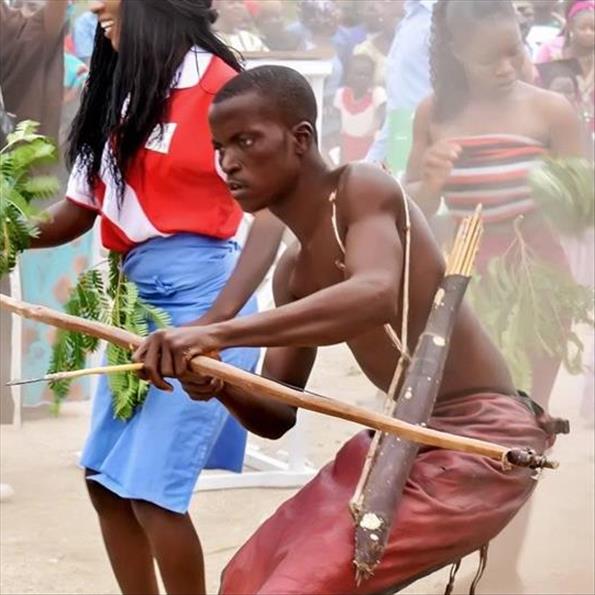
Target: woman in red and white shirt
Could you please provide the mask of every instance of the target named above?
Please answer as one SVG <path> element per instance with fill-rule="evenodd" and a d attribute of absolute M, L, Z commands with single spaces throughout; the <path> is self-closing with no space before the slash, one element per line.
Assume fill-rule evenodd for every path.
<path fill-rule="evenodd" d="M 234 55 L 212 32 L 211 0 L 108 0 L 94 2 L 99 21 L 88 81 L 71 134 L 69 155 L 73 168 L 65 199 L 50 210 L 51 220 L 41 224 L 41 232 L 32 247 L 45 248 L 68 242 L 88 231 L 99 217 L 103 246 L 122 253 L 124 274 L 136 284 L 143 299 L 169 312 L 174 325 L 207 323 L 255 311 L 253 293 L 274 260 L 283 230 L 271 214 L 258 213 L 241 255 L 234 238 L 243 215 L 218 172 L 206 116 L 214 94 L 241 69 Z M 123 593 L 158 593 L 153 561 L 155 557 L 168 593 L 205 593 L 204 564 L 199 538 L 186 511 L 200 471 L 207 466 L 241 471 L 246 439 L 246 432 L 217 400 L 191 401 L 175 380 L 170 394 L 168 385 L 152 386 L 144 404 L 127 423 L 114 419 L 108 383 L 102 378 L 93 406 L 91 431 L 82 455 L 90 497 L 97 512 L 112 567 Z M 236 349 L 221 353 L 223 360 L 252 371 L 259 355 L 255 349 Z"/>

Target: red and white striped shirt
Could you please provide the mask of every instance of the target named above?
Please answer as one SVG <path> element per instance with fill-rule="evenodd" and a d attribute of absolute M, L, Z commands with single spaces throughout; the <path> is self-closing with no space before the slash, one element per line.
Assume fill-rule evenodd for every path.
<path fill-rule="evenodd" d="M 122 205 L 118 205 L 117 185 L 110 171 L 107 143 L 104 149 L 98 183 L 90 189 L 85 172 L 75 165 L 69 180 L 66 197 L 78 205 L 97 211 L 101 218 L 101 235 L 103 245 L 108 249 L 126 252 L 136 245 L 155 237 L 163 237 L 178 233 L 193 233 L 226 239 L 235 235 L 242 217 L 241 209 L 231 196 L 220 172 L 212 145 L 207 115 L 213 97 L 226 82 L 237 73 L 222 60 L 195 46 L 188 52 L 175 77 L 169 100 L 167 122 L 163 124 L 161 136 L 158 127 L 132 162 L 126 177 Z"/>

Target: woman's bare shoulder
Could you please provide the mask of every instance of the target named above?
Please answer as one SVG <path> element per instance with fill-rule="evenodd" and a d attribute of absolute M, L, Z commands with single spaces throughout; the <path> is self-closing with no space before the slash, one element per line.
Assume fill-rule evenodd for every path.
<path fill-rule="evenodd" d="M 536 109 L 545 115 L 550 116 L 562 116 L 574 113 L 574 108 L 568 99 L 561 94 L 526 83 L 520 83 L 523 95 L 531 104 L 532 108 Z"/>

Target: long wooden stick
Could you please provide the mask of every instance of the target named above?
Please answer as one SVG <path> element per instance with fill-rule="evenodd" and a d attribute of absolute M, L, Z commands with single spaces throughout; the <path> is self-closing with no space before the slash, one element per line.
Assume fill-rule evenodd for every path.
<path fill-rule="evenodd" d="M 381 431 L 396 434 L 405 439 L 421 444 L 484 456 L 511 464 L 525 466 L 543 466 L 556 469 L 557 463 L 541 457 L 528 459 L 522 451 L 481 440 L 451 434 L 412 424 L 326 397 L 296 390 L 273 381 L 234 367 L 217 360 L 203 356 L 196 356 L 190 363 L 191 368 L 199 374 L 214 377 L 233 385 L 292 406 L 324 414 L 360 424 Z M 142 338 L 130 332 L 97 322 L 87 320 L 50 309 L 43 306 L 29 304 L 4 295 L 0 294 L 0 307 L 25 318 L 67 330 L 73 330 L 96 337 L 132 350 L 141 344 Z"/>

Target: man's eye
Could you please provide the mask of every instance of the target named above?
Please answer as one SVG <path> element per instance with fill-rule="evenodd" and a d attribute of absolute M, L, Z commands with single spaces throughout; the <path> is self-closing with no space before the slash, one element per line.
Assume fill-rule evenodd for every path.
<path fill-rule="evenodd" d="M 241 137 L 239 141 L 241 147 L 244 148 L 248 148 L 254 145 L 254 139 L 251 137 Z"/>

